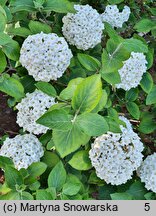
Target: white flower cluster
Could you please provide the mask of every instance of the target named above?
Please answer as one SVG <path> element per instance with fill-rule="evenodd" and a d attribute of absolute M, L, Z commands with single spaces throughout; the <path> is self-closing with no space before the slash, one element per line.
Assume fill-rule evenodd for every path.
<path fill-rule="evenodd" d="M 151 190 L 156 193 L 156 153 L 153 154 L 148 156 L 143 162 L 141 166 L 138 170 L 138 175 L 140 176 L 141 180 L 141 181 L 145 183 L 145 187 L 149 190 Z"/>
<path fill-rule="evenodd" d="M 51 80 L 58 80 L 56 79 L 62 76 L 62 75 L 70 64 L 70 60 L 72 57 L 72 53 L 70 49 L 69 50 L 68 45 L 67 43 L 63 37 L 58 37 L 56 34 L 52 33 L 46 34 L 42 32 L 41 33 L 33 35 L 29 35 L 24 42 L 21 49 L 20 54 L 20 61 L 23 67 L 24 66 L 28 71 L 29 75 L 32 75 L 36 81 L 44 81 L 48 82 Z"/>
<path fill-rule="evenodd" d="M 12 159 L 16 169 L 20 170 L 21 168 L 25 168 L 25 169 L 34 162 L 38 162 L 43 155 L 44 153 L 42 145 L 39 141 L 34 135 L 30 134 L 27 134 L 23 135 L 17 135 L 16 137 L 12 138 L 6 138 L 0 150 L 0 155 L 3 156 L 8 157 L 11 159 Z"/>
<path fill-rule="evenodd" d="M 124 22 L 128 21 L 129 17 L 131 12 L 130 13 L 130 8 L 128 6 L 124 6 L 124 8 L 122 12 L 119 12 L 119 8 L 118 10 L 117 5 L 109 5 L 107 6 L 106 7 L 105 12 L 101 14 L 101 18 L 103 22 L 107 22 L 113 27 L 121 28 Z"/>
<path fill-rule="evenodd" d="M 95 47 L 97 44 L 101 42 L 102 34 L 103 28 L 104 30 L 104 25 L 101 20 L 99 13 L 89 5 L 75 5 L 74 7 L 76 11 L 76 13 L 75 14 L 69 13 L 65 16 L 64 16 L 62 21 L 64 23 L 62 28 L 63 34 L 64 36 L 71 45 L 75 45 L 78 49 L 87 50 L 87 49 Z"/>
<path fill-rule="evenodd" d="M 17 110 L 18 108 L 17 118 L 17 122 L 20 127 L 23 127 L 24 131 L 28 131 L 28 132 L 36 134 L 47 133 L 45 132 L 49 129 L 48 128 L 44 126 L 37 123 L 36 124 L 36 120 L 40 118 L 54 103 L 55 105 L 55 99 L 40 91 L 40 90 L 36 90 L 32 93 L 27 93 L 25 99 L 24 97 L 20 103 L 16 105 Z"/>
<path fill-rule="evenodd" d="M 123 67 L 117 71 L 120 73 L 121 83 L 117 84 L 116 85 L 117 88 L 121 88 L 127 91 L 128 90 L 129 90 L 138 86 L 141 80 L 143 75 L 146 71 L 147 69 L 146 65 L 147 63 L 145 55 L 143 53 L 133 52 L 132 51 L 130 58 L 127 60 L 123 62 Z"/>
<path fill-rule="evenodd" d="M 120 126 L 122 133 L 116 133 L 108 132 L 108 133 L 98 137 L 95 140 L 90 151 L 89 152 L 89 156 L 91 160 L 93 167 L 95 167 L 97 176 L 100 178 L 105 180 L 107 184 L 110 183 L 113 185 L 118 185 L 128 182 L 126 181 L 132 178 L 133 171 L 137 169 L 140 165 L 141 164 L 143 155 L 142 156 L 143 145 L 138 136 L 133 130 L 129 121 L 124 117 L 120 117 L 120 119 L 126 123 L 126 127 L 122 126 Z"/>

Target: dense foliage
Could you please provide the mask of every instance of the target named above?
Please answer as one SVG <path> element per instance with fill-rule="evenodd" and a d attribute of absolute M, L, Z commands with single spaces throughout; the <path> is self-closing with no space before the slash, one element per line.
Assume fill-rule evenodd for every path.
<path fill-rule="evenodd" d="M 17 115 L 17 122 L 20 127 L 19 134 L 13 137 L 7 132 L 0 139 L 1 146 L 0 153 L 0 167 L 4 173 L 4 179 L 0 185 L 0 199 L 52 200 L 57 199 L 83 200 L 88 199 L 129 199 L 133 200 L 146 199 L 156 199 L 156 139 L 156 77 L 155 73 L 156 27 L 156 2 L 151 0 L 136 1 L 132 0 L 50 0 L 0 0 L 0 91 L 8 96 L 8 105 Z"/>

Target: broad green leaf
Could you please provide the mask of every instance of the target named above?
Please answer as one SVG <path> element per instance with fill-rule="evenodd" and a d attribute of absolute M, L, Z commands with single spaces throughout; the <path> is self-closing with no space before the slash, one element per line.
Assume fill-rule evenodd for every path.
<path fill-rule="evenodd" d="M 1 11 L 0 9 L 0 32 L 3 32 L 5 30 L 6 22 L 7 22 L 6 17 Z M 1 9 L 1 5 L 0 7 Z"/>
<path fill-rule="evenodd" d="M 101 64 L 100 63 L 97 59 L 89 55 L 81 53 L 78 53 L 77 56 L 79 61 L 83 66 L 84 67 L 89 71 L 97 71 L 99 68 Z"/>
<path fill-rule="evenodd" d="M 62 161 L 58 162 L 56 166 L 53 168 L 48 177 L 48 185 L 49 187 L 53 187 L 56 188 L 56 191 L 60 191 L 65 183 L 66 179 L 66 171 L 64 167 L 62 162 L 60 162 Z"/>
<path fill-rule="evenodd" d="M 14 166 L 13 161 L 9 158 L 4 156 L 0 156 L 0 168 L 3 168 L 5 171 L 5 167 L 8 166 Z"/>
<path fill-rule="evenodd" d="M 119 70 L 123 65 L 122 60 L 113 56 L 116 54 L 108 55 L 107 51 L 103 49 L 102 58 L 102 66 L 100 70 L 101 75 L 103 79 L 107 81 L 108 83 L 113 84 L 120 83 L 121 81 L 120 76 L 118 72 L 118 68 Z M 115 51 L 114 52 L 115 54 Z"/>
<path fill-rule="evenodd" d="M 5 55 L 2 51 L 1 49 L 0 51 L 0 73 L 4 71 L 7 65 L 7 63 Z"/>
<path fill-rule="evenodd" d="M 120 125 L 119 122 L 115 121 L 113 118 L 109 117 L 105 117 L 105 119 L 107 122 L 109 126 L 109 131 L 110 131 L 114 133 L 121 133 Z"/>
<path fill-rule="evenodd" d="M 108 125 L 106 121 L 103 117 L 98 114 L 94 113 L 86 113 L 79 115 L 76 120 L 77 124 L 82 130 L 84 133 L 90 136 L 98 136 L 103 134 L 107 132 L 109 129 Z"/>
<path fill-rule="evenodd" d="M 149 8 L 150 12 L 155 16 L 156 16 L 156 8 L 152 7 L 154 8 Z"/>
<path fill-rule="evenodd" d="M 34 85 L 38 88 L 38 89 L 50 96 L 55 97 L 56 97 L 57 94 L 55 89 L 51 84 L 46 82 L 40 82 L 42 81 L 38 82 Z"/>
<path fill-rule="evenodd" d="M 131 38 L 129 39 L 125 39 L 123 43 L 123 46 L 130 52 L 139 52 L 146 53 L 148 52 L 148 48 L 147 45 L 146 45 L 141 41 L 137 39 Z"/>
<path fill-rule="evenodd" d="M 20 200 L 34 200 L 33 196 L 29 193 L 25 191 L 23 191 L 20 195 Z"/>
<path fill-rule="evenodd" d="M 107 1 L 111 4 L 118 4 L 122 2 L 124 2 L 124 0 L 109 0 Z"/>
<path fill-rule="evenodd" d="M 90 184 L 94 184 L 100 186 L 104 185 L 104 181 L 102 179 L 98 178 L 95 171 L 92 171 L 89 178 L 88 183 Z"/>
<path fill-rule="evenodd" d="M 42 163 L 43 161 L 46 165 L 47 163 L 48 168 L 51 168 L 55 166 L 59 161 L 60 160 L 57 154 L 53 152 L 49 151 L 45 151 L 44 156 L 42 158 Z"/>
<path fill-rule="evenodd" d="M 16 190 L 16 187 L 22 185 L 23 183 L 23 178 L 19 171 L 16 169 L 10 166 L 6 166 L 5 169 L 5 180 L 9 188 Z"/>
<path fill-rule="evenodd" d="M 108 112 L 108 116 L 117 121 L 119 118 L 118 112 L 113 108 L 110 108 L 106 111 Z"/>
<path fill-rule="evenodd" d="M 55 145 L 56 149 L 59 153 L 62 158 L 75 151 L 82 145 L 84 145 L 88 142 L 90 137 L 84 134 L 76 124 L 73 124 L 73 126 L 69 131 L 53 130 L 53 138 Z"/>
<path fill-rule="evenodd" d="M 16 191 L 11 191 L 8 193 L 0 196 L 0 200 L 20 200 L 20 194 Z"/>
<path fill-rule="evenodd" d="M 89 156 L 88 151 L 83 150 L 81 151 L 76 152 L 68 163 L 74 168 L 78 170 L 87 170 L 91 168 L 92 167 L 91 162 L 89 158 Z"/>
<path fill-rule="evenodd" d="M 125 97 L 126 101 L 135 101 L 138 97 L 138 89 L 136 88 L 131 88 L 130 90 L 126 92 Z"/>
<path fill-rule="evenodd" d="M 135 119 L 139 119 L 140 115 L 140 112 L 139 107 L 136 103 L 132 102 L 128 102 L 126 105 L 126 107 L 128 111 Z"/>
<path fill-rule="evenodd" d="M 44 173 L 47 168 L 47 165 L 45 163 L 41 162 L 35 162 L 33 163 L 29 166 L 27 170 L 29 174 L 29 175 L 25 180 L 25 184 L 31 184 L 37 180 L 37 176 L 38 177 Z"/>
<path fill-rule="evenodd" d="M 31 12 L 36 11 L 33 1 L 34 0 L 11 0 L 10 4 L 11 8 L 11 12 L 14 13 L 22 11 L 26 11 Z"/>
<path fill-rule="evenodd" d="M 36 82 L 32 76 L 26 75 L 22 77 L 21 76 L 20 81 L 24 88 L 24 92 L 27 93 L 29 92 L 30 93 L 34 92 L 36 88 L 35 84 Z"/>
<path fill-rule="evenodd" d="M 147 72 L 145 73 L 144 74 L 140 83 L 141 88 L 147 93 L 150 93 L 151 89 L 152 91 L 153 84 L 153 80 L 151 75 L 149 75 L 151 74 Z"/>
<path fill-rule="evenodd" d="M 55 200 L 56 196 L 56 192 L 55 188 L 49 188 L 45 189 L 40 189 L 36 191 L 36 200 Z"/>
<path fill-rule="evenodd" d="M 80 77 L 78 78 L 76 78 L 70 81 L 67 87 L 60 93 L 59 97 L 64 100 L 67 100 L 72 99 L 74 93 L 77 87 L 84 79 Z"/>
<path fill-rule="evenodd" d="M 119 44 L 123 42 L 121 41 L 125 40 L 119 35 L 118 34 L 114 29 L 109 23 L 105 22 L 105 29 L 109 36 L 113 41 L 114 42 Z"/>
<path fill-rule="evenodd" d="M 145 199 L 144 196 L 147 192 L 147 191 L 144 186 L 144 184 L 139 181 L 135 181 L 129 188 L 126 192 L 132 196 L 134 200 L 143 200 Z"/>
<path fill-rule="evenodd" d="M 67 114 L 64 110 L 60 109 L 61 110 L 56 110 L 50 111 L 41 116 L 36 122 L 43 125 L 48 127 L 52 129 L 65 130 L 65 131 L 71 129 L 72 127 L 72 125 L 71 116 Z"/>
<path fill-rule="evenodd" d="M 146 200 L 155 200 L 156 198 L 156 194 L 153 192 L 149 192 L 144 195 L 144 196 Z"/>
<path fill-rule="evenodd" d="M 24 95 L 24 89 L 21 83 L 17 80 L 11 77 L 3 76 L 0 80 L 0 91 L 4 92 L 13 97 L 17 99 L 18 100 L 20 100 L 23 96 L 24 98 L 25 93 Z"/>
<path fill-rule="evenodd" d="M 147 66 L 147 70 L 151 68 L 153 66 L 154 58 L 154 48 L 149 48 L 148 51 L 148 53 L 146 53 L 146 58 L 147 62 L 148 62 L 146 66 Z"/>
<path fill-rule="evenodd" d="M 146 105 L 156 104 L 156 85 L 154 86 L 153 87 L 151 91 L 150 91 L 146 99 Z"/>
<path fill-rule="evenodd" d="M 7 29 L 9 30 L 7 31 L 10 35 L 11 34 L 23 37 L 25 38 L 32 34 L 30 30 L 24 27 L 20 27 L 16 28 Z"/>
<path fill-rule="evenodd" d="M 79 191 L 81 187 L 81 184 L 79 183 L 74 183 L 68 182 L 64 184 L 62 192 L 66 195 L 72 196 L 77 194 Z"/>
<path fill-rule="evenodd" d="M 138 32 L 142 32 L 149 33 L 147 32 L 151 31 L 151 29 L 156 28 L 156 22 L 152 20 L 145 18 L 143 19 L 142 19 L 137 23 L 136 24 L 134 27 L 134 30 L 135 28 Z"/>
<path fill-rule="evenodd" d="M 36 34 L 42 32 L 49 34 L 47 33 L 51 33 L 52 30 L 50 26 L 44 23 L 42 23 L 38 21 L 32 21 L 32 19 L 29 23 L 29 26 L 28 24 L 30 31 L 34 34 Z"/>
<path fill-rule="evenodd" d="M 96 107 L 90 112 L 95 113 L 96 113 L 102 110 L 105 106 L 107 102 L 108 97 L 107 93 L 103 88 L 102 93 L 102 95 L 100 100 Z"/>
<path fill-rule="evenodd" d="M 75 12 L 74 8 L 74 4 L 76 3 L 73 3 L 67 0 L 56 0 L 50 1 L 52 0 L 47 0 L 45 5 L 44 6 L 44 11 L 53 11 L 58 13 L 62 13 Z"/>
<path fill-rule="evenodd" d="M 128 192 L 125 192 L 121 193 L 116 193 L 110 194 L 112 200 L 133 200 L 133 196 L 127 193 Z"/>
<path fill-rule="evenodd" d="M 72 100 L 72 105 L 73 109 L 78 111 L 82 113 L 83 112 L 89 112 L 93 110 L 96 107 L 100 100 L 102 95 L 102 87 L 101 76 L 99 75 L 92 75 L 92 76 L 85 78 L 77 87 L 74 93 Z"/>
<path fill-rule="evenodd" d="M 20 46 L 19 46 L 18 42 L 17 42 L 11 38 L 11 37 L 6 34 L 1 32 L 0 35 L 0 44 L 2 47 L 2 51 L 5 53 L 8 58 L 15 61 L 19 59 L 20 50 Z"/>
<path fill-rule="evenodd" d="M 112 194 L 116 192 L 116 187 L 110 184 L 105 184 L 105 185 L 98 188 L 99 192 L 99 199 L 102 200 L 111 200 L 111 198 L 110 194 Z"/>
<path fill-rule="evenodd" d="M 156 131 L 156 126 L 154 118 L 150 113 L 146 112 L 144 112 L 143 114 L 142 112 L 141 121 L 139 127 L 139 131 L 145 134 L 149 134 L 153 132 L 155 129 Z"/>

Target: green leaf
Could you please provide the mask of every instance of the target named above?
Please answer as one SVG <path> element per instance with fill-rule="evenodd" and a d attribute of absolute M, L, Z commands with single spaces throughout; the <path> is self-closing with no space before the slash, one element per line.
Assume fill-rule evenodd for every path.
<path fill-rule="evenodd" d="M 145 199 L 144 196 L 147 192 L 147 191 L 144 186 L 144 184 L 139 181 L 135 181 L 129 188 L 126 192 L 132 196 L 134 200 L 143 200 Z"/>
<path fill-rule="evenodd" d="M 42 23 L 38 21 L 32 21 L 32 19 L 29 23 L 29 26 L 28 24 L 30 31 L 34 34 L 36 34 L 42 32 L 49 34 L 47 33 L 51 33 L 52 30 L 50 26 L 44 23 Z"/>
<path fill-rule="evenodd" d="M 68 0 L 56 0 L 50 1 L 52 0 L 47 0 L 45 5 L 44 6 L 44 11 L 53 11 L 58 13 L 62 13 L 75 12 L 74 8 L 74 4 L 76 3 L 69 2 Z"/>
<path fill-rule="evenodd" d="M 128 111 L 135 119 L 139 119 L 140 115 L 140 111 L 139 108 L 137 104 L 133 102 L 128 102 L 126 105 L 126 107 Z"/>
<path fill-rule="evenodd" d="M 151 89 L 152 91 L 153 84 L 153 80 L 151 75 L 149 75 L 151 74 L 147 72 L 145 73 L 144 74 L 140 83 L 141 88 L 147 93 L 150 93 Z"/>
<path fill-rule="evenodd" d="M 4 156 L 0 156 L 0 168 L 3 168 L 5 171 L 5 167 L 8 166 L 14 166 L 13 161 L 9 158 Z"/>
<path fill-rule="evenodd" d="M 21 83 L 17 80 L 11 77 L 3 76 L 2 78 L 1 76 L 0 83 L 0 91 L 4 92 L 10 96 L 11 96 L 17 99 L 18 100 L 20 100 L 23 96 L 24 98 L 25 93 L 24 95 L 24 89 Z"/>
<path fill-rule="evenodd" d="M 79 191 L 81 187 L 81 184 L 77 183 L 74 183 L 68 182 L 64 184 L 62 192 L 66 195 L 72 196 L 77 194 Z"/>
<path fill-rule="evenodd" d="M 72 106 L 74 110 L 78 110 L 80 112 L 89 112 L 93 110 L 96 107 L 100 100 L 102 95 L 102 87 L 101 76 L 99 75 L 92 75 L 92 76 L 85 78 L 77 87 L 74 93 L 72 100 Z"/>
<path fill-rule="evenodd" d="M 142 19 L 137 23 L 136 24 L 134 27 L 134 29 L 135 29 L 139 32 L 143 32 L 147 33 L 153 29 L 154 28 L 156 28 L 156 22 L 152 20 L 145 18 L 143 19 Z"/>
<path fill-rule="evenodd" d="M 152 7 L 154 8 L 149 8 L 150 12 L 155 16 L 156 16 L 156 8 Z"/>
<path fill-rule="evenodd" d="M 65 183 L 66 179 L 66 172 L 62 162 L 60 162 L 62 161 L 58 162 L 56 166 L 53 168 L 48 177 L 48 186 L 51 187 L 57 188 L 56 189 L 56 191 L 60 191 Z"/>
<path fill-rule="evenodd" d="M 6 16 L 3 12 L 2 14 L 1 8 L 2 8 L 0 5 L 0 32 L 3 32 L 5 29 L 6 24 L 7 20 L 6 21 Z"/>
<path fill-rule="evenodd" d="M 156 102 L 156 85 L 154 86 L 153 87 L 151 91 L 150 91 L 146 99 L 146 105 L 148 105 L 155 104 Z"/>
<path fill-rule="evenodd" d="M 107 1 L 111 4 L 118 4 L 122 2 L 124 2 L 124 0 L 109 0 Z"/>
<path fill-rule="evenodd" d="M 110 131 L 114 133 L 121 133 L 121 131 L 120 127 L 119 122 L 115 121 L 113 118 L 109 117 L 105 117 L 105 119 L 107 122 L 109 126 L 109 131 Z"/>
<path fill-rule="evenodd" d="M 116 193 L 110 194 L 112 200 L 133 200 L 133 196 L 132 196 L 129 194 L 125 192 L 121 193 Z"/>
<path fill-rule="evenodd" d="M 57 95 L 55 88 L 49 83 L 45 82 L 40 82 L 42 81 L 38 82 L 34 85 L 37 87 L 37 88 L 46 94 L 53 97 L 56 97 Z"/>
<path fill-rule="evenodd" d="M 147 66 L 147 70 L 151 68 L 153 66 L 154 58 L 154 48 L 149 48 L 148 53 L 146 53 L 146 58 L 147 62 L 148 62 L 146 66 Z"/>
<path fill-rule="evenodd" d="M 148 51 L 148 46 L 145 44 L 140 40 L 132 38 L 124 40 L 123 45 L 129 52 L 138 52 L 147 53 Z"/>
<path fill-rule="evenodd" d="M 72 128 L 68 131 L 53 130 L 53 138 L 55 145 L 56 149 L 59 153 L 62 158 L 71 153 L 77 150 L 81 145 L 85 145 L 89 140 L 90 137 L 83 133 L 80 129 L 75 123 Z"/>
<path fill-rule="evenodd" d="M 55 188 L 49 188 L 45 189 L 40 189 L 36 191 L 36 200 L 55 200 L 56 196 L 56 192 Z"/>
<path fill-rule="evenodd" d="M 52 129 L 65 130 L 65 131 L 71 129 L 72 127 L 71 116 L 66 113 L 63 109 L 59 109 L 61 110 L 56 110 L 50 111 L 41 116 L 36 122 Z"/>
<path fill-rule="evenodd" d="M 29 193 L 25 191 L 23 191 L 20 195 L 20 200 L 34 200 L 33 196 Z"/>
<path fill-rule="evenodd" d="M 12 0 L 10 3 L 11 8 L 11 12 L 14 13 L 22 11 L 26 11 L 31 12 L 36 11 L 33 1 L 34 0 Z"/>
<path fill-rule="evenodd" d="M 17 27 L 19 28 L 14 28 L 8 29 L 7 33 L 8 32 L 10 34 L 20 36 L 25 38 L 32 34 L 30 30 L 24 27 Z"/>
<path fill-rule="evenodd" d="M 25 180 L 25 184 L 31 184 L 37 180 L 37 177 L 41 176 L 45 171 L 47 169 L 47 165 L 45 163 L 41 162 L 35 162 L 33 163 L 29 166 L 27 170 L 29 174 L 29 175 Z"/>
<path fill-rule="evenodd" d="M 108 97 L 107 93 L 103 88 L 102 93 L 102 95 L 100 100 L 96 107 L 90 112 L 95 113 L 96 113 L 102 110 L 105 106 L 107 102 Z"/>
<path fill-rule="evenodd" d="M 53 168 L 59 161 L 60 160 L 57 154 L 53 152 L 49 151 L 45 151 L 44 156 L 42 158 L 42 163 L 43 161 L 46 165 L 47 163 L 48 168 Z"/>
<path fill-rule="evenodd" d="M 20 200 L 20 194 L 18 192 L 14 191 L 11 191 L 8 193 L 0 196 L 0 200 Z"/>
<path fill-rule="evenodd" d="M 103 134 L 107 132 L 109 129 L 108 125 L 106 121 L 103 117 L 98 114 L 94 113 L 85 113 L 80 115 L 79 115 L 76 120 L 77 123 L 84 133 L 90 136 L 98 136 Z"/>
<path fill-rule="evenodd" d="M 138 89 L 136 88 L 131 88 L 130 90 L 126 92 L 125 97 L 126 101 L 135 101 L 138 97 Z"/>
<path fill-rule="evenodd" d="M 119 59 L 121 58 L 115 56 L 116 50 L 119 50 L 120 49 L 120 45 L 114 52 L 115 53 L 110 56 L 108 55 L 107 51 L 103 49 L 102 58 L 102 66 L 100 71 L 102 78 L 108 82 L 108 83 L 113 84 L 120 83 L 121 81 L 120 76 L 118 72 L 118 69 L 122 67 L 123 63 L 122 64 L 122 59 Z"/>
<path fill-rule="evenodd" d="M 2 50 L 6 55 L 9 59 L 16 61 L 19 59 L 20 50 L 20 46 L 19 46 L 18 42 L 17 42 L 11 38 L 11 37 L 6 34 L 1 32 L 0 35 L 0 45 L 2 46 Z"/>
<path fill-rule="evenodd" d="M 156 131 L 156 126 L 154 118 L 150 113 L 146 112 L 144 112 L 143 114 L 142 112 L 141 121 L 141 122 L 139 126 L 139 131 L 145 134 L 149 134 L 153 132 L 155 129 Z"/>
<path fill-rule="evenodd" d="M 16 169 L 12 167 L 8 166 L 6 166 L 5 169 L 5 180 L 9 188 L 16 190 L 16 187 L 22 185 L 23 183 L 23 178 L 19 171 Z"/>
<path fill-rule="evenodd" d="M 2 51 L 1 49 L 0 52 L 0 62 L 1 60 L 0 65 L 0 73 L 4 71 L 7 65 L 7 63 L 5 55 Z"/>
<path fill-rule="evenodd" d="M 80 77 L 79 77 L 77 78 L 76 78 L 70 81 L 68 84 L 67 88 L 66 88 L 60 93 L 59 97 L 64 100 L 67 100 L 72 99 L 74 93 L 77 87 L 84 79 Z"/>
<path fill-rule="evenodd" d="M 74 168 L 78 170 L 87 170 L 91 168 L 92 167 L 91 162 L 89 158 L 89 156 L 88 151 L 82 150 L 83 151 L 79 151 L 74 154 L 72 158 L 68 163 Z"/>
<path fill-rule="evenodd" d="M 101 64 L 100 63 L 97 59 L 91 56 L 86 54 L 78 53 L 77 56 L 80 63 L 89 71 L 97 71 L 99 68 Z"/>

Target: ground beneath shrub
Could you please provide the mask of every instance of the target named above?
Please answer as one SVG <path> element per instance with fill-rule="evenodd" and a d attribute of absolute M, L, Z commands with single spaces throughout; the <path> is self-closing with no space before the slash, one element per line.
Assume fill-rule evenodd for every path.
<path fill-rule="evenodd" d="M 18 133 L 19 129 L 18 125 L 16 123 L 16 112 L 12 110 L 12 109 L 8 107 L 7 102 L 8 96 L 0 92 L 0 137 L 1 137 L 6 134 L 7 134 L 11 137 L 13 137 Z"/>

